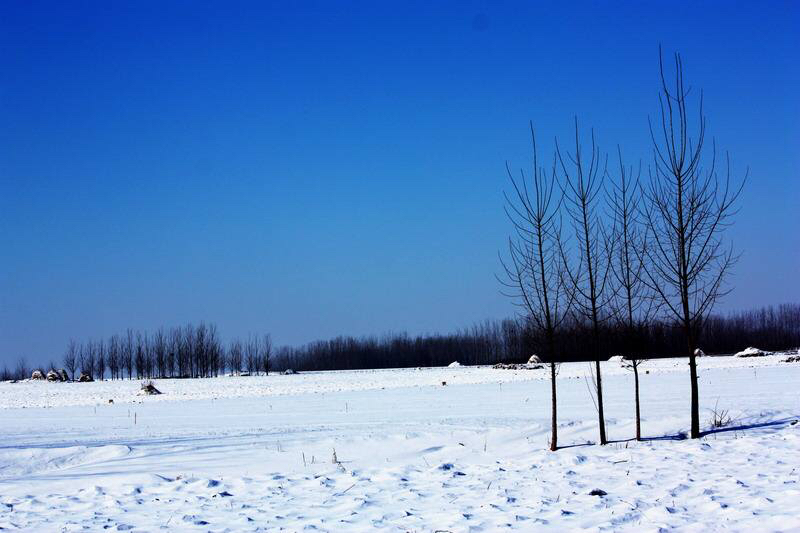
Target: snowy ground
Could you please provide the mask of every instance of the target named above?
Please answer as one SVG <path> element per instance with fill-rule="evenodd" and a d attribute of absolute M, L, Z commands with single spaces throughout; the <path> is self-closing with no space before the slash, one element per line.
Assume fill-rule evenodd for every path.
<path fill-rule="evenodd" d="M 588 364 L 563 364 L 559 375 L 560 445 L 567 446 L 555 453 L 545 451 L 549 430 L 549 387 L 544 370 L 497 370 L 481 367 L 314 373 L 302 375 L 157 381 L 164 396 L 136 397 L 137 383 L 0 383 L 0 528 L 51 531 L 83 529 L 237 531 L 241 530 L 412 531 L 579 530 L 656 530 L 666 528 L 700 531 L 727 529 L 765 531 L 800 529 L 800 364 L 780 363 L 784 356 L 700 358 L 701 420 L 708 428 L 715 405 L 730 412 L 732 424 L 697 441 L 680 438 L 688 427 L 689 384 L 686 360 L 652 361 L 642 367 L 643 431 L 652 440 L 633 442 L 632 374 L 613 363 L 604 363 L 605 400 L 611 446 L 586 445 L 596 438 L 595 410 L 587 388 Z M 605 496 L 589 495 L 594 488 L 607 492 Z"/>

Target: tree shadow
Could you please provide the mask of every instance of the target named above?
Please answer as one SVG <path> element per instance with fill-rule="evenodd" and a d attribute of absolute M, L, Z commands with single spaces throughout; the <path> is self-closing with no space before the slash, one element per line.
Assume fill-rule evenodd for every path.
<path fill-rule="evenodd" d="M 717 428 L 712 428 L 701 433 L 701 437 L 723 433 L 763 429 L 768 428 L 776 430 L 783 429 L 786 427 L 795 425 L 799 422 L 797 417 L 788 417 L 783 419 L 761 422 L 757 422 L 726 426 Z"/>
<path fill-rule="evenodd" d="M 730 432 L 744 432 L 757 430 L 768 429 L 777 431 L 800 423 L 800 417 L 788 417 L 777 420 L 761 421 L 731 425 L 718 428 L 710 428 L 700 433 L 700 439 L 710 436 Z M 673 434 L 669 434 L 658 436 L 650 436 L 642 437 L 638 442 L 679 441 L 688 440 L 688 434 L 685 432 L 680 432 Z M 596 442 L 590 441 L 582 443 L 575 443 L 558 447 L 558 450 L 583 447 L 596 445 Z M 607 444 L 624 444 L 638 441 L 634 438 L 609 440 Z"/>
<path fill-rule="evenodd" d="M 673 441 L 685 440 L 689 437 L 684 432 L 680 432 L 672 435 L 667 435 L 648 437 L 642 437 L 638 442 L 663 441 Z M 583 443 L 575 443 L 557 447 L 558 450 L 591 446 L 597 445 L 597 443 L 593 441 L 588 441 Z M 626 439 L 613 439 L 608 441 L 606 445 L 619 444 L 623 444 L 637 442 L 636 438 L 630 438 Z"/>

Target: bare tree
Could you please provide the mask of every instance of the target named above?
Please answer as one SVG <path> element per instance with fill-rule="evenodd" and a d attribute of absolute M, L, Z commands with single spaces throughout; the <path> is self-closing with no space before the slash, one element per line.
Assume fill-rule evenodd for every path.
<path fill-rule="evenodd" d="M 621 337 L 618 341 L 618 349 L 621 355 L 625 356 L 625 367 L 631 369 L 634 375 L 635 411 L 635 431 L 637 440 L 641 440 L 641 423 L 639 367 L 643 360 L 642 328 L 646 328 L 654 308 L 652 297 L 643 280 L 642 250 L 647 246 L 639 209 L 642 202 L 642 191 L 640 186 L 641 168 L 640 162 L 634 178 L 634 167 L 625 167 L 621 150 L 618 146 L 619 173 L 618 180 L 613 182 L 609 202 L 614 221 L 613 239 L 616 245 L 611 261 L 612 282 L 614 287 L 612 303 L 615 318 L 621 332 Z"/>
<path fill-rule="evenodd" d="M 551 386 L 551 427 L 550 450 L 555 451 L 558 446 L 557 423 L 557 364 L 556 335 L 569 310 L 570 304 L 564 281 L 563 266 L 559 253 L 560 227 L 558 218 L 560 202 L 554 195 L 556 188 L 555 167 L 549 174 L 545 168 L 539 165 L 534 128 L 531 122 L 533 165 L 530 179 L 521 170 L 519 178 L 515 178 L 507 163 L 506 168 L 513 190 L 513 195 L 505 194 L 505 211 L 513 227 L 513 233 L 508 242 L 508 259 L 500 258 L 505 274 L 499 281 L 505 286 L 504 294 L 511 297 L 522 310 L 527 323 L 544 338 L 544 354 L 549 361 Z"/>
<path fill-rule="evenodd" d="M 89 341 L 81 345 L 79 360 L 81 373 L 91 377 L 93 376 L 95 368 L 94 369 L 95 364 L 96 350 L 94 343 Z"/>
<path fill-rule="evenodd" d="M 115 334 L 109 339 L 108 352 L 108 365 L 112 380 L 113 379 L 120 379 L 120 343 L 119 336 Z"/>
<path fill-rule="evenodd" d="M 232 341 L 229 350 L 229 365 L 232 374 L 237 375 L 241 373 L 243 358 L 243 352 L 241 340 L 237 339 Z"/>
<path fill-rule="evenodd" d="M 95 363 L 94 367 L 95 369 L 95 378 L 103 381 L 104 377 L 106 368 L 106 350 L 104 341 L 101 339 L 97 345 L 97 351 Z"/>
<path fill-rule="evenodd" d="M 195 376 L 193 368 L 194 368 L 193 362 L 196 343 L 195 336 L 195 329 L 192 324 L 188 324 L 183 330 L 183 340 L 181 344 L 182 349 L 181 354 L 181 358 L 183 365 L 183 369 L 181 375 L 185 377 L 193 377 Z"/>
<path fill-rule="evenodd" d="M 644 250 L 646 278 L 649 286 L 658 296 L 666 311 L 677 323 L 684 333 L 689 357 L 691 394 L 691 438 L 700 438 L 696 350 L 699 331 L 704 319 L 719 299 L 729 292 L 723 282 L 737 260 L 731 246 L 725 246 L 722 237 L 725 228 L 731 224 L 736 202 L 747 178 L 748 172 L 738 185 L 732 182 L 730 158 L 727 153 L 722 178 L 717 169 L 717 151 L 713 138 L 709 154 L 705 145 L 706 120 L 703 110 L 703 93 L 699 94 L 698 119 L 693 136 L 690 129 L 687 97 L 690 91 L 684 85 L 682 60 L 679 54 L 674 54 L 675 68 L 674 86 L 670 87 L 664 69 L 662 56 L 659 50 L 659 62 L 661 83 L 660 104 L 660 123 L 655 127 L 650 121 L 650 132 L 653 145 L 653 164 L 650 170 L 650 181 L 646 191 L 647 207 L 645 214 L 648 234 L 653 244 Z"/>
<path fill-rule="evenodd" d="M 75 380 L 75 373 L 78 363 L 78 354 L 79 350 L 75 341 L 71 339 L 68 344 L 63 360 L 64 367 L 68 371 L 71 380 Z"/>
<path fill-rule="evenodd" d="M 127 372 L 129 381 L 132 378 L 133 371 L 134 353 L 135 349 L 134 344 L 134 335 L 132 330 L 128 329 L 126 332 L 126 336 L 122 351 L 124 366 Z"/>
<path fill-rule="evenodd" d="M 218 340 L 217 328 L 215 324 L 211 323 L 208 327 L 208 332 L 206 338 L 206 377 L 218 376 L 219 372 L 220 364 L 224 357 L 223 351 L 221 345 Z"/>
<path fill-rule="evenodd" d="M 169 339 L 169 347 L 167 355 L 167 362 L 166 364 L 169 377 L 174 377 L 180 351 L 181 341 L 180 328 L 174 328 L 170 330 Z"/>
<path fill-rule="evenodd" d="M 15 371 L 16 379 L 20 380 L 32 377 L 30 374 L 30 369 L 24 356 L 21 356 L 18 360 L 17 365 Z"/>
<path fill-rule="evenodd" d="M 153 350 L 155 358 L 155 362 L 156 374 L 162 378 L 167 376 L 167 340 L 163 328 L 159 328 L 153 338 Z"/>
<path fill-rule="evenodd" d="M 573 294 L 575 310 L 580 317 L 589 321 L 591 328 L 591 342 L 590 351 L 594 364 L 594 378 L 599 430 L 600 445 L 607 443 L 604 413 L 601 366 L 601 323 L 610 314 L 605 312 L 611 298 L 609 287 L 610 257 L 613 252 L 613 242 L 601 216 L 601 196 L 604 192 L 604 179 L 607 173 L 607 158 L 601 155 L 592 130 L 590 154 L 587 162 L 582 151 L 577 118 L 575 124 L 574 153 L 563 153 L 556 142 L 557 157 L 563 177 L 564 206 L 572 224 L 576 246 L 575 259 L 571 261 L 563 248 L 561 253 L 569 289 Z"/>
<path fill-rule="evenodd" d="M 260 365 L 258 364 L 259 348 L 259 344 L 258 337 L 250 336 L 245 346 L 245 364 L 250 375 L 254 375 L 257 371 Z"/>
<path fill-rule="evenodd" d="M 260 348 L 260 356 L 259 358 L 261 366 L 261 370 L 267 375 L 269 374 L 270 368 L 272 348 L 272 342 L 270 334 L 264 334 L 262 342 Z"/>
<path fill-rule="evenodd" d="M 136 369 L 137 379 L 145 378 L 146 366 L 146 347 L 147 343 L 146 339 L 142 336 L 141 332 L 137 332 L 136 335 L 134 353 L 134 362 Z"/>

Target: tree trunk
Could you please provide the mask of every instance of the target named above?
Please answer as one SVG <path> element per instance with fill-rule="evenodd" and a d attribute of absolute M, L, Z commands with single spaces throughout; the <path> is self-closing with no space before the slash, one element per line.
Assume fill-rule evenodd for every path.
<path fill-rule="evenodd" d="M 697 374 L 696 357 L 694 352 L 692 352 L 689 359 L 691 388 L 691 426 L 690 435 L 693 440 L 700 437 L 699 417 L 698 378 Z"/>
<path fill-rule="evenodd" d="M 605 425 L 603 403 L 602 382 L 599 358 L 595 360 L 597 401 L 599 422 L 600 444 L 603 445 L 607 444 L 606 430 Z"/>
<path fill-rule="evenodd" d="M 551 378 L 551 434 L 550 451 L 557 451 L 557 397 L 556 374 L 556 363 L 552 361 L 550 362 Z"/>
<path fill-rule="evenodd" d="M 633 368 L 635 383 L 635 420 L 636 440 L 641 442 L 641 431 L 640 408 L 639 381 L 638 366 L 638 362 L 633 362 Z"/>

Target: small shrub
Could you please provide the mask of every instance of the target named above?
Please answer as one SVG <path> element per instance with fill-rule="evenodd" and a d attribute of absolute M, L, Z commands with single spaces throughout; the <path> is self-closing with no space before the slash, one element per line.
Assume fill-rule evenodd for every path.
<path fill-rule="evenodd" d="M 712 412 L 711 427 L 716 428 L 722 428 L 728 426 L 733 421 L 728 410 L 723 409 L 719 409 L 715 403 L 715 407 Z"/>

